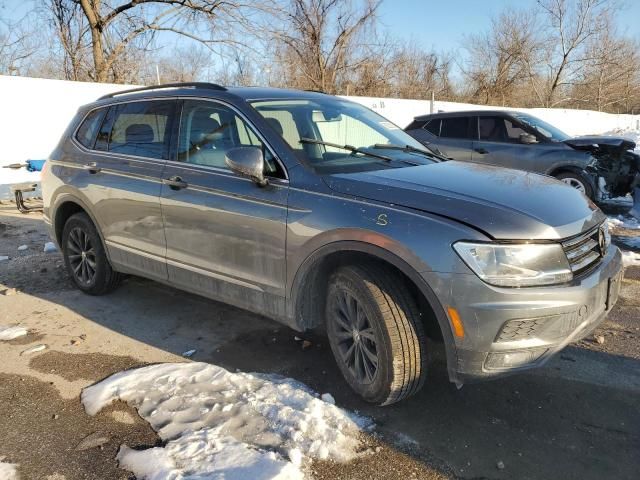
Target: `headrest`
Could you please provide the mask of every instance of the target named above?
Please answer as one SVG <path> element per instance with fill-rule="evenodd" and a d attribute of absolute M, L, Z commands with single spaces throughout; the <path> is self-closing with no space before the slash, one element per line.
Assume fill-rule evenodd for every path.
<path fill-rule="evenodd" d="M 154 143 L 154 134 L 153 130 L 150 125 L 146 124 L 132 124 L 127 127 L 125 131 L 125 139 L 126 143 Z"/>
<path fill-rule="evenodd" d="M 266 120 L 269 124 L 278 134 L 282 136 L 283 134 L 283 128 L 281 123 L 278 119 L 274 118 L 266 118 Z"/>

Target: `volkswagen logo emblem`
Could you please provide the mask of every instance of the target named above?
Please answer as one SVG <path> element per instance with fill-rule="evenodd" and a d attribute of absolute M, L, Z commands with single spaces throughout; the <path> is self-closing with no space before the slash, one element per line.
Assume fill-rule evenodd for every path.
<path fill-rule="evenodd" d="M 598 234 L 598 243 L 600 252 L 603 257 L 605 256 L 606 252 L 606 235 L 604 227 L 600 227 Z"/>

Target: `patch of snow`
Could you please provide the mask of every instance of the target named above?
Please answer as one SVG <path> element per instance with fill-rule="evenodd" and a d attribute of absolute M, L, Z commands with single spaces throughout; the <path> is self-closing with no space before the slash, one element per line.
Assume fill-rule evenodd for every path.
<path fill-rule="evenodd" d="M 46 253 L 52 253 L 57 251 L 57 248 L 54 242 L 46 242 L 43 250 Z"/>
<path fill-rule="evenodd" d="M 0 341 L 5 341 L 12 340 L 19 337 L 27 335 L 28 332 L 26 328 L 16 326 L 8 327 L 0 325 Z"/>
<path fill-rule="evenodd" d="M 20 245 L 18 248 L 19 251 L 24 251 L 28 249 L 28 245 Z"/>
<path fill-rule="evenodd" d="M 636 253 L 637 252 L 626 251 L 622 251 L 623 260 L 623 264 L 626 266 L 640 266 L 640 254 Z"/>
<path fill-rule="evenodd" d="M 304 478 L 304 465 L 313 459 L 331 459 L 342 463 L 357 456 L 360 432 L 373 426 L 370 420 L 358 416 L 317 398 L 309 388 L 295 380 L 278 376 L 252 373 L 233 373 L 214 365 L 194 362 L 159 364 L 118 373 L 84 390 L 81 399 L 87 413 L 91 416 L 118 399 L 132 405 L 166 443 L 164 447 L 156 447 L 140 451 L 121 446 L 117 458 L 121 467 L 130 470 L 140 479 L 179 478 L 188 477 L 226 480 L 241 479 L 264 480 L 268 479 L 295 480 Z"/>
<path fill-rule="evenodd" d="M 640 223 L 635 217 L 629 216 L 618 215 L 617 217 L 608 217 L 608 224 L 610 228 L 620 228 L 636 230 L 640 230 Z"/>
<path fill-rule="evenodd" d="M 17 465 L 8 463 L 0 462 L 0 479 L 5 480 L 18 480 L 19 478 L 17 470 Z"/>
<path fill-rule="evenodd" d="M 335 400 L 334 398 L 331 394 L 327 393 L 326 393 L 321 395 L 321 399 L 325 402 L 330 404 L 335 405 Z"/>
<path fill-rule="evenodd" d="M 0 261 L 4 261 L 9 260 L 9 257 L 7 256 L 0 256 Z"/>

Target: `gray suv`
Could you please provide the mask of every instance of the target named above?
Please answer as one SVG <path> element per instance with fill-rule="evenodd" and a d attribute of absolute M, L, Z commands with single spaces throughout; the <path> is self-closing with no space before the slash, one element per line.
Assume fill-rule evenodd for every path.
<path fill-rule="evenodd" d="M 425 145 L 440 152 L 447 158 L 525 170 L 552 176 L 577 189 L 593 200 L 605 200 L 626 195 L 634 192 L 636 185 L 640 185 L 640 156 L 633 152 L 636 143 L 624 138 L 607 136 L 585 136 L 573 138 L 546 122 L 529 114 L 516 111 L 475 110 L 471 111 L 448 112 L 419 116 L 405 128 L 406 132 Z"/>
<path fill-rule="evenodd" d="M 367 401 L 383 405 L 394 403 L 418 391 L 425 380 L 427 361 L 437 342 L 443 344 L 449 378 L 457 384 L 541 365 L 554 353 L 593 330 L 616 302 L 620 286 L 621 254 L 610 242 L 604 214 L 585 197 L 557 180 L 530 173 L 452 161 L 442 162 L 394 124 L 361 105 L 321 93 L 261 88 L 226 88 L 213 84 L 171 84 L 111 94 L 81 108 L 46 164 L 42 181 L 46 220 L 77 288 L 91 295 L 104 294 L 115 288 L 124 274 L 139 275 L 270 317 L 300 331 L 324 327 L 339 368 L 350 386 Z"/>

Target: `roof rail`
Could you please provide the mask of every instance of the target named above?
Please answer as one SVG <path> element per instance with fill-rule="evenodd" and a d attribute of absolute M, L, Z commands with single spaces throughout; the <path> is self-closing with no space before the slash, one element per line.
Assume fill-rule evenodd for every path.
<path fill-rule="evenodd" d="M 170 88 L 192 88 L 209 89 L 221 91 L 226 91 L 227 89 L 223 86 L 214 83 L 200 82 L 184 82 L 180 83 L 171 83 L 137 88 L 117 91 L 112 93 L 101 96 L 98 100 L 110 98 L 120 95 L 145 91 L 149 91 Z"/>

